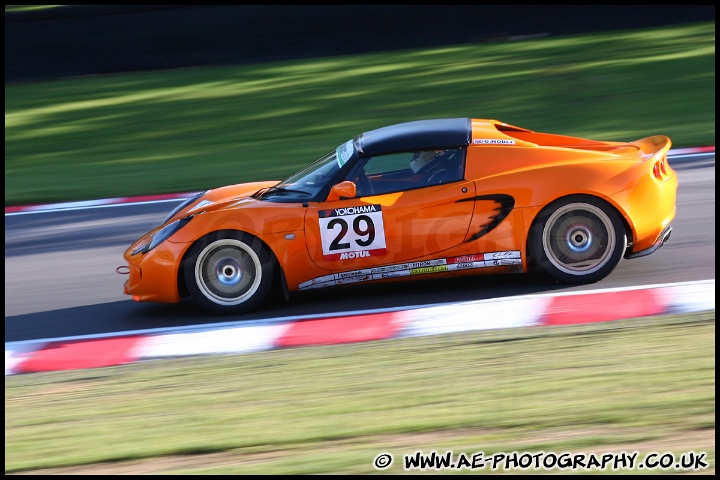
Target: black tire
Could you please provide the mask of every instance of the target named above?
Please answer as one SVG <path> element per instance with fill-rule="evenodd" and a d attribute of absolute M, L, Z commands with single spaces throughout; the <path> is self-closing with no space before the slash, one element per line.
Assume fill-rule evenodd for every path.
<path fill-rule="evenodd" d="M 196 242 L 189 250 L 183 273 L 188 290 L 193 299 L 201 306 L 211 312 L 222 315 L 230 315 L 244 313 L 255 308 L 265 299 L 271 289 L 274 268 L 271 254 L 266 246 L 256 238 L 241 232 L 230 232 L 226 231 L 213 233 Z"/>
<path fill-rule="evenodd" d="M 594 283 L 604 278 L 614 270 L 622 258 L 627 246 L 627 240 L 624 224 L 619 214 L 612 206 L 597 198 L 588 196 L 570 196 L 552 203 L 542 210 L 531 227 L 528 249 L 532 262 L 544 272 L 560 282 L 571 284 Z"/>

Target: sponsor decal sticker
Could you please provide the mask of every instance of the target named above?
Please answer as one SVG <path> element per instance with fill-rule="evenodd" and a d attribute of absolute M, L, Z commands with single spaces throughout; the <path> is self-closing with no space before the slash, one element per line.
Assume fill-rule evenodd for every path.
<path fill-rule="evenodd" d="M 335 280 L 332 280 L 324 282 L 318 282 L 308 281 L 300 283 L 298 289 L 303 290 L 333 286 L 336 284 Z"/>
<path fill-rule="evenodd" d="M 410 265 L 406 264 L 397 264 L 395 265 L 385 266 L 381 267 L 377 267 L 372 269 L 372 273 L 383 273 L 396 271 L 401 270 L 408 270 Z"/>
<path fill-rule="evenodd" d="M 431 260 L 398 264 L 340 272 L 315 278 L 299 284 L 299 290 L 354 283 L 415 275 L 431 274 L 452 271 L 504 266 L 517 266 L 521 265 L 520 251 L 501 251 L 484 253 L 470 254 L 456 257 L 442 258 Z M 516 271 L 518 269 L 514 268 L 510 270 Z"/>
<path fill-rule="evenodd" d="M 486 266 L 500 266 L 517 265 L 521 264 L 521 260 L 519 259 L 513 259 L 509 258 L 507 259 L 500 259 L 488 261 L 485 262 Z"/>
<path fill-rule="evenodd" d="M 415 262 L 409 264 L 409 268 L 412 269 L 426 267 L 436 266 L 441 265 L 445 265 L 448 261 L 444 258 L 440 259 L 432 260 L 427 261 Z"/>
<path fill-rule="evenodd" d="M 388 278 L 394 278 L 408 276 L 411 274 L 409 268 L 404 270 L 394 271 L 390 271 L 381 273 L 377 273 L 373 274 L 373 280 L 376 280 Z"/>
<path fill-rule="evenodd" d="M 449 266 L 451 267 L 455 267 L 451 269 L 453 270 L 469 269 L 483 267 L 485 266 L 485 262 L 472 262 L 468 263 L 458 263 L 451 265 Z"/>
<path fill-rule="evenodd" d="M 495 252 L 485 253 L 483 258 L 486 260 L 507 259 L 520 259 L 520 251 L 503 251 L 501 252 Z"/>
<path fill-rule="evenodd" d="M 474 139 L 473 144 L 496 145 L 513 145 L 516 143 L 515 140 L 503 139 Z"/>
<path fill-rule="evenodd" d="M 326 275 L 325 276 L 317 277 L 307 281 L 300 283 L 298 287 L 301 289 L 315 288 L 327 286 L 334 285 L 334 275 Z"/>
<path fill-rule="evenodd" d="M 434 266 L 426 267 L 413 268 L 409 270 L 411 275 L 426 274 L 433 273 L 444 272 L 449 270 L 447 265 L 438 265 Z"/>
<path fill-rule="evenodd" d="M 361 270 L 357 270 L 355 271 L 343 272 L 335 274 L 334 277 L 337 279 L 342 279 L 346 278 L 357 277 L 368 276 L 369 273 L 365 271 Z"/>
<path fill-rule="evenodd" d="M 448 263 L 450 264 L 461 263 L 469 263 L 484 259 L 481 255 L 466 255 L 464 256 L 456 257 L 448 259 Z"/>
<path fill-rule="evenodd" d="M 338 165 L 340 168 L 348 161 L 352 154 L 354 150 L 353 141 L 349 140 L 340 146 L 336 150 L 336 157 Z"/>
<path fill-rule="evenodd" d="M 367 281 L 372 280 L 372 275 L 370 274 L 365 274 L 365 275 L 353 277 L 349 277 L 338 279 L 336 280 L 336 284 L 339 285 Z"/>

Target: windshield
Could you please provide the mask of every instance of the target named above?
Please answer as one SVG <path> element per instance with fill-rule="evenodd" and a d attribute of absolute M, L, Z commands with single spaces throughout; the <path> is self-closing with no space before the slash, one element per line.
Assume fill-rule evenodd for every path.
<path fill-rule="evenodd" d="M 261 193 L 259 198 L 264 200 L 287 201 L 307 201 L 312 199 L 317 195 L 348 161 L 354 152 L 353 140 L 350 140 L 299 171 L 283 181 Z"/>

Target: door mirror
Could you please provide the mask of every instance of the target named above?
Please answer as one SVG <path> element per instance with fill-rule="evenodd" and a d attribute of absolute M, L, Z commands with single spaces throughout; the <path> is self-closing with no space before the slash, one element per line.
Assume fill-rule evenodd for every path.
<path fill-rule="evenodd" d="M 357 191 L 356 186 L 354 182 L 346 180 L 332 186 L 327 198 L 326 201 L 336 201 L 342 198 L 355 198 Z"/>

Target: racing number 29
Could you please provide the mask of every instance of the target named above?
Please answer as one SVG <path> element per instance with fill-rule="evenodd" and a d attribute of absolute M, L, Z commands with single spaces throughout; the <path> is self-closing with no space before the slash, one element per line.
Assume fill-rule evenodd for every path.
<path fill-rule="evenodd" d="M 352 223 L 352 227 L 355 234 L 359 237 L 354 240 L 360 247 L 365 247 L 373 243 L 375 239 L 375 227 L 372 219 L 367 215 L 358 215 L 353 218 Z M 341 242 L 347 235 L 349 228 L 348 222 L 342 217 L 336 217 L 329 221 L 327 225 L 328 229 L 334 230 L 337 225 L 340 229 L 337 235 L 330 244 L 329 249 L 330 251 L 350 249 L 351 245 L 350 242 Z"/>
<path fill-rule="evenodd" d="M 318 217 L 323 256 L 325 261 L 331 261 L 363 257 L 385 253 L 386 245 L 383 216 L 380 205 L 359 205 L 319 211 Z"/>

